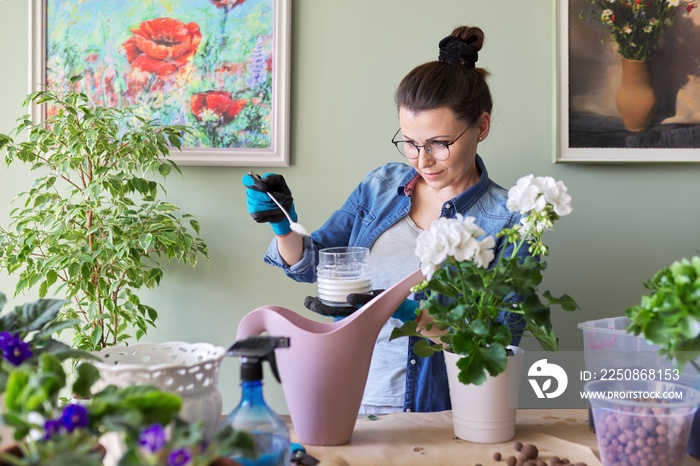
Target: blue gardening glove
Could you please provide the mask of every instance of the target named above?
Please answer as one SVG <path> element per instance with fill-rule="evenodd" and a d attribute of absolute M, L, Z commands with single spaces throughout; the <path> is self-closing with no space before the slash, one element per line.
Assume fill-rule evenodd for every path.
<path fill-rule="evenodd" d="M 289 221 L 284 214 L 268 195 L 269 192 L 289 213 L 293 221 L 298 221 L 290 189 L 282 175 L 271 173 L 266 173 L 258 181 L 249 174 L 243 175 L 242 182 L 246 188 L 246 199 L 248 211 L 257 223 L 270 223 L 274 233 L 279 236 L 285 236 L 291 232 Z"/>
<path fill-rule="evenodd" d="M 305 307 L 312 311 L 325 316 L 340 317 L 345 317 L 350 315 L 366 304 L 372 299 L 385 290 L 373 290 L 368 293 L 354 293 L 347 296 L 348 306 L 330 306 L 325 304 L 317 297 L 307 296 L 304 303 Z M 419 306 L 419 302 L 411 299 L 406 299 L 391 316 L 404 322 L 412 321 L 417 318 L 416 310 Z"/>

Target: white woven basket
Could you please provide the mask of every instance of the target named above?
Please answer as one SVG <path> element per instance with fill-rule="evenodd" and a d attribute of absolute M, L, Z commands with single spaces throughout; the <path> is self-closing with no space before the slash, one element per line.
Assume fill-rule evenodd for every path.
<path fill-rule="evenodd" d="M 108 347 L 94 354 L 103 361 L 94 363 L 100 372 L 103 382 L 121 387 L 149 384 L 182 397 L 183 403 L 179 416 L 190 422 L 201 420 L 206 423 L 209 434 L 214 431 L 221 415 L 222 399 L 217 385 L 219 369 L 226 352 L 224 348 L 205 343 L 166 342 L 158 344 L 148 343 L 141 343 L 128 346 L 118 346 Z"/>

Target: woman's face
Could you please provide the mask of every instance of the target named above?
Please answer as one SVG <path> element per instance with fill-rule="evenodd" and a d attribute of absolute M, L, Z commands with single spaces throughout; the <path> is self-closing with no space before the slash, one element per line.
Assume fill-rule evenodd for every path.
<path fill-rule="evenodd" d="M 439 161 L 434 159 L 421 147 L 417 159 L 406 159 L 417 170 L 429 187 L 437 191 L 441 191 L 452 197 L 462 192 L 475 183 L 480 175 L 476 167 L 475 160 L 478 143 L 488 135 L 490 124 L 490 115 L 485 112 L 470 126 L 468 122 L 456 118 L 454 112 L 446 107 L 413 113 L 402 106 L 399 110 L 399 116 L 402 138 L 423 147 L 426 143 L 438 141 L 448 143 L 455 142 L 449 146 L 450 155 L 445 161 Z"/>

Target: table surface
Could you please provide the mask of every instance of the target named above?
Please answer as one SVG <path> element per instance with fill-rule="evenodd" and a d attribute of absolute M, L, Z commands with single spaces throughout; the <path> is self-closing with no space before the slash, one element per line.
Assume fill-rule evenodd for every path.
<path fill-rule="evenodd" d="M 589 427 L 587 409 L 552 409 L 544 410 L 522 409 L 517 412 L 515 438 L 508 442 L 496 444 L 477 444 L 457 439 L 453 434 L 451 411 L 432 413 L 396 413 L 380 416 L 376 420 L 361 418 L 357 421 L 351 442 L 346 445 L 330 447 L 306 446 L 307 453 L 320 460 L 320 466 L 375 466 L 395 464 L 406 465 L 427 465 L 456 464 L 468 466 L 479 464 L 486 466 L 503 466 L 506 462 L 493 460 L 493 454 L 498 451 L 505 458 L 517 454 L 513 447 L 514 442 L 532 443 L 539 447 L 540 453 L 539 458 L 548 461 L 553 456 L 570 459 L 571 463 L 584 462 L 589 466 L 601 466 L 595 434 Z M 699 460 L 686 456 L 681 466 L 699 466 Z M 297 440 L 292 428 L 292 442 Z"/>

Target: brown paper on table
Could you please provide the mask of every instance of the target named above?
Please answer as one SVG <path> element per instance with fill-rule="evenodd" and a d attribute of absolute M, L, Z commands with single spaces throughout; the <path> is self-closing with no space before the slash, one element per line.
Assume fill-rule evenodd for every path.
<path fill-rule="evenodd" d="M 375 420 L 364 418 L 357 421 L 351 441 L 348 445 L 330 447 L 306 446 L 307 453 L 321 461 L 320 465 L 381 466 L 396 464 L 401 465 L 457 465 L 472 466 L 480 462 L 483 466 L 504 466 L 504 461 L 497 462 L 493 458 L 494 452 L 500 452 L 504 459 L 512 455 L 517 457 L 519 453 L 514 450 L 513 445 L 516 441 L 535 444 L 539 450 L 538 458 L 548 461 L 553 456 L 570 459 L 571 463 L 583 462 L 590 466 L 601 466 L 600 462 L 590 448 L 574 443 L 534 431 L 532 427 L 516 428 L 516 437 L 510 441 L 497 444 L 481 444 L 464 441 L 454 436 L 451 411 L 435 413 L 394 413 L 379 417 Z M 292 430 L 292 440 L 296 438 Z"/>

